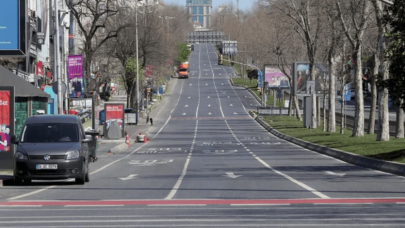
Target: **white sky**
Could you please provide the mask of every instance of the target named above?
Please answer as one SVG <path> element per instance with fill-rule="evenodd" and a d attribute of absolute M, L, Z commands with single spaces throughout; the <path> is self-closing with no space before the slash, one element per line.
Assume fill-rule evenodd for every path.
<path fill-rule="evenodd" d="M 241 10 L 248 9 L 250 9 L 254 1 L 255 0 L 239 0 L 239 6 Z M 235 5 L 236 7 L 236 0 L 212 0 L 213 6 L 213 8 L 217 8 L 219 5 L 228 3 L 229 2 L 233 2 Z M 181 6 L 185 6 L 186 4 L 186 0 L 162 0 L 166 3 L 173 3 L 177 4 Z"/>

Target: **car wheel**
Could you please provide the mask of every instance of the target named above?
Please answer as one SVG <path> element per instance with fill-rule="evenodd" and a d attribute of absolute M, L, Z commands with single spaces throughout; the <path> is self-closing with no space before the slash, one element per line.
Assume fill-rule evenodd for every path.
<path fill-rule="evenodd" d="M 14 176 L 14 183 L 18 185 L 21 185 L 23 181 L 23 179 L 16 176 Z"/>
<path fill-rule="evenodd" d="M 75 180 L 76 184 L 83 185 L 85 182 L 86 175 L 85 170 L 85 162 L 83 162 L 82 170 L 80 174 L 80 177 L 79 178 L 75 178 Z"/>
<path fill-rule="evenodd" d="M 90 181 L 89 176 L 89 163 L 87 163 L 87 169 L 85 177 L 85 182 L 89 182 Z"/>

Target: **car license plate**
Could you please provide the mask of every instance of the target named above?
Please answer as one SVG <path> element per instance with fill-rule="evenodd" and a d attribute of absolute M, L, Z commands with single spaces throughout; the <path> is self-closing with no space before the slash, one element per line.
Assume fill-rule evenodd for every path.
<path fill-rule="evenodd" d="M 37 164 L 36 167 L 37 170 L 44 169 L 57 169 L 57 164 Z"/>

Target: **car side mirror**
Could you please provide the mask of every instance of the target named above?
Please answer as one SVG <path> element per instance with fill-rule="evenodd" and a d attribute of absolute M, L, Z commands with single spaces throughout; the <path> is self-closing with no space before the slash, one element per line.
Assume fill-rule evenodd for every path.
<path fill-rule="evenodd" d="M 19 141 L 16 135 L 11 135 L 11 136 L 10 140 L 12 144 L 18 144 L 19 142 Z"/>

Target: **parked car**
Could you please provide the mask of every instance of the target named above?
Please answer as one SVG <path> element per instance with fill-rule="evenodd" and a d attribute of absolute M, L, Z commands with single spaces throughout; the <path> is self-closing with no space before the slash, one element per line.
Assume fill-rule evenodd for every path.
<path fill-rule="evenodd" d="M 86 135 L 81 122 L 78 116 L 68 115 L 40 115 L 29 117 L 26 121 L 19 140 L 14 134 L 11 138 L 11 142 L 18 145 L 15 154 L 14 179 L 16 183 L 29 183 L 34 179 L 42 180 L 59 179 L 75 178 L 77 184 L 83 184 L 89 181 L 89 144 L 92 140 L 91 135 Z"/>

